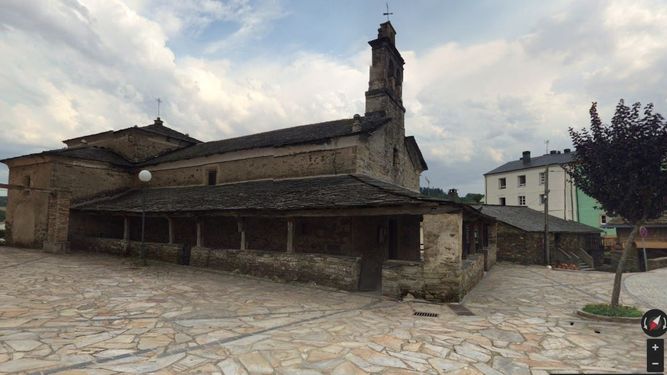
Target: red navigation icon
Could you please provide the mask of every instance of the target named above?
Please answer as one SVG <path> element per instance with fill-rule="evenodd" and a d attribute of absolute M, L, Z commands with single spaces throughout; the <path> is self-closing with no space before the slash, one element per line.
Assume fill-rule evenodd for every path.
<path fill-rule="evenodd" d="M 661 310 L 657 309 L 653 309 L 646 312 L 643 316 L 641 322 L 642 329 L 647 336 L 655 337 L 659 337 L 663 335 L 667 332 L 667 315 Z"/>

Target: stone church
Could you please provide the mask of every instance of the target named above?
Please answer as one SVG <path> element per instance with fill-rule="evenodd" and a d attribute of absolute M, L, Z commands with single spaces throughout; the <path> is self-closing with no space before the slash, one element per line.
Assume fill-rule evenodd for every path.
<path fill-rule="evenodd" d="M 419 177 L 428 168 L 414 137 L 405 135 L 402 89 L 404 61 L 395 44 L 396 33 L 390 21 L 380 25 L 377 38 L 369 42 L 373 55 L 364 114 L 343 119 L 293 127 L 206 143 L 170 128 L 157 118 L 153 124 L 82 136 L 64 141 L 66 148 L 2 160 L 9 168 L 9 201 L 7 209 L 7 242 L 14 246 L 42 248 L 48 251 L 83 250 L 135 256 L 143 245 L 149 258 L 195 266 L 238 272 L 287 281 L 310 282 L 347 290 L 375 290 L 397 298 L 408 293 L 435 301 L 458 301 L 495 261 L 495 221 L 466 205 L 425 197 L 419 193 Z M 153 178 L 144 184 L 137 178 L 140 170 L 149 170 Z M 145 237 L 142 244 L 142 212 L 145 216 Z"/>

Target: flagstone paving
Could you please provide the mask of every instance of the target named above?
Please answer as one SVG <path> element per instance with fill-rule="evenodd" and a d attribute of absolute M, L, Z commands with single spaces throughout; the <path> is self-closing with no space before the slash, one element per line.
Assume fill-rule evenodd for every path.
<path fill-rule="evenodd" d="M 135 260 L 99 255 L 77 254 L 55 255 L 36 251 L 0 247 L 0 372 L 91 374 L 137 373 L 298 374 L 436 374 L 440 373 L 525 375 L 565 372 L 642 372 L 645 367 L 645 339 L 638 324 L 601 323 L 582 320 L 572 312 L 586 302 L 608 301 L 613 274 L 548 270 L 538 266 L 496 265 L 463 302 L 475 316 L 457 316 L 448 306 L 411 301 L 398 302 L 368 294 L 342 292 L 305 285 L 281 284 L 259 279 L 155 262 L 145 268 L 136 266 Z M 622 301 L 648 308 L 643 298 L 625 293 Z M 437 318 L 413 316 L 415 311 L 439 313 Z"/>

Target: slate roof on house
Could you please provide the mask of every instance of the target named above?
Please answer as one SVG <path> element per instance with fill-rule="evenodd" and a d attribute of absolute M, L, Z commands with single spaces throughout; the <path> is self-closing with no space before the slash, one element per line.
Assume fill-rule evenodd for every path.
<path fill-rule="evenodd" d="M 134 126 L 117 130 L 112 130 L 76 137 L 64 140 L 61 142 L 66 143 L 82 139 L 89 138 L 105 134 L 115 134 L 133 130 L 137 130 L 152 133 L 191 143 L 201 143 L 201 141 L 191 137 L 187 134 L 182 133 L 164 125 L 163 121 L 158 117 L 153 124 L 142 126 Z"/>
<path fill-rule="evenodd" d="M 20 158 L 34 156 L 58 156 L 78 159 L 100 161 L 109 163 L 113 165 L 124 167 L 131 167 L 133 164 L 118 154 L 108 149 L 91 146 L 85 146 L 87 147 L 67 148 L 44 151 L 43 152 L 26 155 L 0 160 L 2 162 L 4 162 Z"/>
<path fill-rule="evenodd" d="M 625 218 L 619 217 L 614 217 L 609 219 L 605 227 L 611 228 L 622 227 L 631 227 L 633 226 L 624 219 Z M 667 226 L 667 211 L 663 215 L 656 219 L 652 220 L 648 220 L 644 225 L 648 227 L 655 226 L 663 227 Z"/>
<path fill-rule="evenodd" d="M 428 170 L 428 166 L 419 148 L 414 136 L 406 136 L 405 139 L 406 148 L 408 153 L 410 157 L 416 164 L 421 166 L 422 171 Z"/>
<path fill-rule="evenodd" d="M 474 206 L 479 212 L 492 217 L 499 221 L 528 232 L 544 232 L 544 213 L 524 206 L 510 206 L 488 205 L 476 205 Z M 565 220 L 549 215 L 549 232 L 576 233 L 601 233 L 600 229 L 579 223 L 574 221 Z"/>
<path fill-rule="evenodd" d="M 333 176 L 293 179 L 252 181 L 208 186 L 197 186 L 152 188 L 144 190 L 146 212 L 159 213 L 176 212 L 271 210 L 290 210 L 346 208 L 377 207 L 438 204 L 457 204 L 445 200 L 431 198 L 395 185 L 358 175 L 338 175 Z M 130 212 L 139 213 L 142 209 L 141 190 L 132 190 L 115 197 L 73 205 L 72 209 L 83 211 L 110 212 Z"/>
<path fill-rule="evenodd" d="M 575 152 L 547 154 L 541 156 L 531 157 L 530 161 L 526 163 L 521 159 L 508 162 L 484 174 L 486 175 L 509 172 L 517 170 L 539 167 L 544 167 L 548 165 L 560 165 L 569 163 L 573 161 L 575 156 Z"/>
<path fill-rule="evenodd" d="M 359 129 L 353 127 L 354 119 L 345 119 L 298 126 L 233 138 L 201 143 L 174 151 L 146 161 L 140 165 L 153 165 L 166 162 L 189 159 L 234 151 L 266 147 L 276 147 L 312 143 L 323 143 L 328 139 L 362 133 L 371 133 L 390 120 L 382 115 L 361 117 Z"/>
<path fill-rule="evenodd" d="M 196 144 L 202 142 L 188 135 L 177 131 L 171 128 L 164 126 L 162 121 L 158 119 L 159 121 L 156 120 L 156 122 L 150 125 L 138 127 L 138 129 L 157 134 L 180 140 Z"/>

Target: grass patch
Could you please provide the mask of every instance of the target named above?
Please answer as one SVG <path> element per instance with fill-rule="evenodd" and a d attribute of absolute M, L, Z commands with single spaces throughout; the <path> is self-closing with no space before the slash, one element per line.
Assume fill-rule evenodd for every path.
<path fill-rule="evenodd" d="M 632 306 L 625 306 L 621 305 L 613 309 L 609 304 L 587 304 L 582 310 L 585 312 L 597 315 L 613 317 L 641 317 L 643 314 L 643 312 Z"/>

